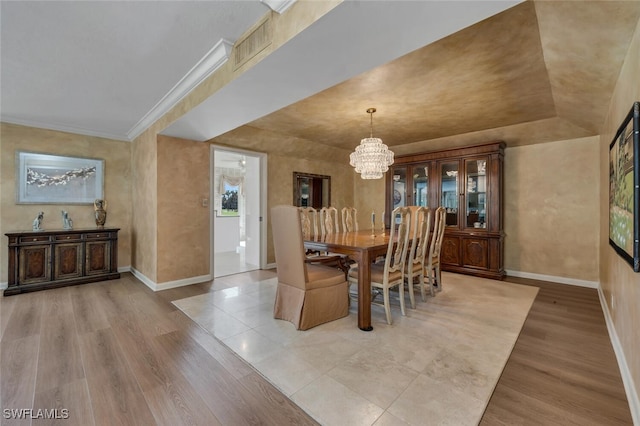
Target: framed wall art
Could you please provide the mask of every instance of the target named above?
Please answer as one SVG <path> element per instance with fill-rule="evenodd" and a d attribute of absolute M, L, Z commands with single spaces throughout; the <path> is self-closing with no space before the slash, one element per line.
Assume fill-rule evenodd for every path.
<path fill-rule="evenodd" d="M 97 159 L 61 156 L 28 152 L 16 152 L 16 203 L 21 204 L 93 204 L 96 199 L 103 199 L 104 169 L 104 160 Z"/>
<path fill-rule="evenodd" d="M 640 227 L 638 223 L 638 216 L 640 208 L 640 150 L 640 102 L 635 102 L 619 127 L 610 145 L 609 154 L 609 242 L 616 252 L 630 264 L 635 272 L 640 272 L 640 255 L 639 251 Z"/>

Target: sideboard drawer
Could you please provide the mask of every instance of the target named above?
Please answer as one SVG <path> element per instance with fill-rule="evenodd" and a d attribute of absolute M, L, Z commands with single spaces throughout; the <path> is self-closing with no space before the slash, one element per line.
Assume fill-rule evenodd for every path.
<path fill-rule="evenodd" d="M 32 236 L 22 236 L 19 238 L 19 242 L 22 243 L 44 242 L 49 242 L 50 240 L 50 236 L 41 236 L 36 235 Z"/>
<path fill-rule="evenodd" d="M 105 232 L 101 232 L 89 233 L 85 234 L 87 240 L 98 239 L 103 239 L 108 238 L 110 237 L 110 233 L 106 231 Z"/>
<path fill-rule="evenodd" d="M 81 241 L 82 239 L 82 234 L 62 234 L 58 235 L 55 235 L 54 238 L 55 241 L 63 241 L 61 242 L 70 241 Z"/>

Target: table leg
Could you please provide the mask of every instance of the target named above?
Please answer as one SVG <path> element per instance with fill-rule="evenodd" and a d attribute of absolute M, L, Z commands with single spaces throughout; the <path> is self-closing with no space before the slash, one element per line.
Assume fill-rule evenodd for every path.
<path fill-rule="evenodd" d="M 363 251 L 358 262 L 358 327 L 364 331 L 369 331 L 373 330 L 371 323 L 371 271 L 370 269 L 371 263 L 368 251 Z"/>

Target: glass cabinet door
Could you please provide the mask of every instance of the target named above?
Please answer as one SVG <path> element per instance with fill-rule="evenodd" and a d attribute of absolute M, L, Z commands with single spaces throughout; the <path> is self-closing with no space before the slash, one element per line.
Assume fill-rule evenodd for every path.
<path fill-rule="evenodd" d="M 413 205 L 428 207 L 428 169 L 429 163 L 425 163 L 423 164 L 417 164 L 412 167 L 412 175 L 413 197 Z"/>
<path fill-rule="evenodd" d="M 392 175 L 393 183 L 392 198 L 391 202 L 392 210 L 398 207 L 403 207 L 407 206 L 407 167 L 394 167 L 393 170 L 393 177 Z"/>
<path fill-rule="evenodd" d="M 456 160 L 456 162 L 441 163 L 441 206 L 445 207 L 447 213 L 446 216 L 446 225 L 451 226 L 458 226 L 458 201 L 459 203 L 458 186 L 459 164 Z"/>
<path fill-rule="evenodd" d="M 487 187 L 486 173 L 487 159 L 474 159 L 472 160 L 465 160 L 466 180 L 466 227 L 481 228 L 486 228 L 486 185 Z"/>

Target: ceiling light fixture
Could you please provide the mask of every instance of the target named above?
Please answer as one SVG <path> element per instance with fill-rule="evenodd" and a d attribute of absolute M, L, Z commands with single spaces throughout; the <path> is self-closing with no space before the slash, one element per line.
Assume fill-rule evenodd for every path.
<path fill-rule="evenodd" d="M 354 167 L 356 172 L 361 174 L 361 179 L 377 179 L 382 178 L 383 174 L 387 171 L 389 166 L 394 163 L 394 153 L 388 149 L 387 145 L 384 144 L 380 138 L 373 138 L 373 114 L 377 110 L 374 108 L 369 108 L 366 112 L 370 114 L 371 120 L 371 137 L 362 139 L 360 145 L 357 146 L 354 152 L 350 154 L 350 165 Z"/>

